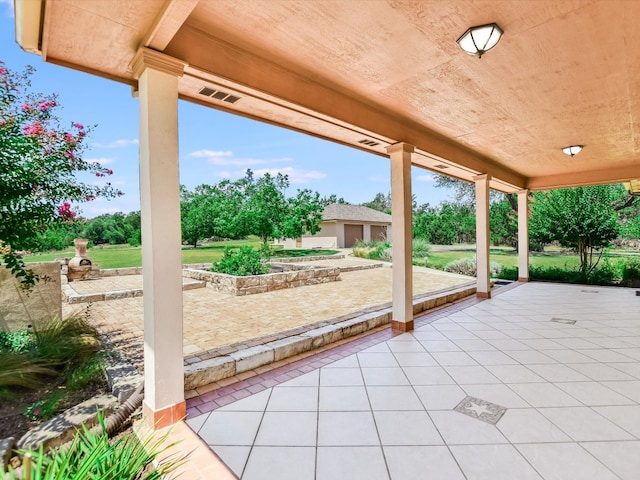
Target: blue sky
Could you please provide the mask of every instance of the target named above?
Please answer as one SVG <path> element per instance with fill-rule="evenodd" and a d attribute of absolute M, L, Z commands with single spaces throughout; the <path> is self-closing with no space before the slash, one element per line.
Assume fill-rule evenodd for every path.
<path fill-rule="evenodd" d="M 224 178 L 239 179 L 249 167 L 258 175 L 264 172 L 288 174 L 291 185 L 288 194 L 293 195 L 298 188 L 309 188 L 323 195 L 335 194 L 354 204 L 362 203 L 372 199 L 377 192 L 390 192 L 389 159 L 306 135 L 186 102 L 179 101 L 180 182 L 190 189 L 202 183 L 214 184 Z M 128 86 L 56 65 L 44 63 L 39 56 L 23 52 L 16 43 L 12 8 L 13 0 L 0 0 L 0 58 L 10 70 L 21 70 L 27 65 L 35 66 L 37 72 L 31 77 L 32 91 L 44 93 L 58 93 L 61 108 L 58 112 L 64 125 L 75 122 L 96 126 L 88 139 L 85 158 L 99 161 L 115 172 L 109 180 L 123 192 L 123 196 L 109 201 L 101 199 L 80 206 L 81 215 L 90 218 L 104 213 L 127 212 L 139 209 L 138 162 L 138 101 L 134 99 Z M 449 190 L 435 188 L 430 172 L 414 168 L 412 189 L 419 204 L 426 203 L 433 205 L 450 198 Z"/>

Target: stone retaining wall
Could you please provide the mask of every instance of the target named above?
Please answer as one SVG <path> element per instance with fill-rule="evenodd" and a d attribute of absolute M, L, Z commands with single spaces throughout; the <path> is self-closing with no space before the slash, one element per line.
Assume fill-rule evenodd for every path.
<path fill-rule="evenodd" d="M 271 265 L 285 269 L 283 272 L 252 276 L 236 276 L 202 270 L 188 269 L 183 269 L 183 276 L 189 278 L 207 282 L 207 287 L 213 288 L 217 291 L 238 296 L 262 293 L 283 289 L 331 282 L 340 280 L 340 269 L 336 267 L 325 267 L 295 266 L 275 263 Z"/>

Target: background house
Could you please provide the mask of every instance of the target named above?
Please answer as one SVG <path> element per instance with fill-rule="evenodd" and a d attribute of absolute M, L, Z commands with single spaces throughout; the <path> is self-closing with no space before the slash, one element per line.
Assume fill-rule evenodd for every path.
<path fill-rule="evenodd" d="M 297 239 L 285 239 L 278 242 L 288 248 L 350 248 L 358 241 L 385 240 L 391 240 L 391 215 L 364 206 L 341 204 L 333 204 L 325 207 L 320 231 L 314 235 L 307 234 Z"/>

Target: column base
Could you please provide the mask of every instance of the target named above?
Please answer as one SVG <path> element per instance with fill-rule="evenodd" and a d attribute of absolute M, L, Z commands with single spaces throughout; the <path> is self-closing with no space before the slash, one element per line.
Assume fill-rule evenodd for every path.
<path fill-rule="evenodd" d="M 529 277 L 518 277 L 518 282 L 529 282 Z"/>
<path fill-rule="evenodd" d="M 393 331 L 402 332 L 406 332 L 414 330 L 414 321 L 412 320 L 405 322 L 395 321 L 397 320 L 392 320 L 391 325 L 391 327 Z"/>
<path fill-rule="evenodd" d="M 155 411 L 143 400 L 143 416 L 147 425 L 153 429 L 156 430 L 172 425 L 186 418 L 186 401 L 181 402 Z"/>
<path fill-rule="evenodd" d="M 476 292 L 476 297 L 480 299 L 490 299 L 491 297 L 491 291 L 487 292 Z"/>

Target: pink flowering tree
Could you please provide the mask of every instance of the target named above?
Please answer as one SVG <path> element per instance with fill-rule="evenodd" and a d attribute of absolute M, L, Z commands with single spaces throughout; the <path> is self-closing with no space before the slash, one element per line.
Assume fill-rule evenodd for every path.
<path fill-rule="evenodd" d="M 110 182 L 85 183 L 79 180 L 77 174 L 82 171 L 97 177 L 109 177 L 113 172 L 97 163 L 83 160 L 82 155 L 86 147 L 84 143 L 90 129 L 79 123 L 74 123 L 64 128 L 55 113 L 59 107 L 56 95 L 44 95 L 29 92 L 29 77 L 34 71 L 31 66 L 21 73 L 11 72 L 0 60 L 0 256 L 5 267 L 10 269 L 26 288 L 32 287 L 38 279 L 25 265 L 19 252 L 32 247 L 37 234 L 57 222 L 72 222 L 76 216 L 71 205 L 93 200 L 98 197 L 111 198 L 121 194 Z"/>

